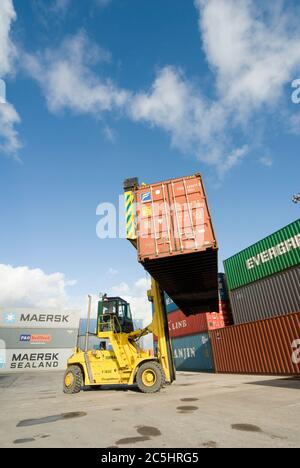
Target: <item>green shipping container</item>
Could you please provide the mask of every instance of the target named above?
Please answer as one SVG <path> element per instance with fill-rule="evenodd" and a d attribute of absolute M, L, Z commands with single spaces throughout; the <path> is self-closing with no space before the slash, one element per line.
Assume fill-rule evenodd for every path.
<path fill-rule="evenodd" d="M 225 271 L 227 278 L 228 286 L 231 291 L 241 287 L 285 270 L 300 264 L 300 218 L 294 222 L 230 258 L 224 262 Z"/>

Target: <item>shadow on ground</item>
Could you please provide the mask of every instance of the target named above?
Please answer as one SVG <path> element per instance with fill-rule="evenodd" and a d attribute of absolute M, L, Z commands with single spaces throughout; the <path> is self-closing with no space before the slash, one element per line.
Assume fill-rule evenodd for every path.
<path fill-rule="evenodd" d="M 118 385 L 104 385 L 102 386 L 86 386 L 81 389 L 85 392 L 100 392 L 111 391 L 122 392 L 127 393 L 125 392 L 137 393 L 141 393 L 137 386 L 133 385 L 134 386 Z"/>
<path fill-rule="evenodd" d="M 248 385 L 252 385 L 261 386 L 271 387 L 289 389 L 296 389 L 300 390 L 300 377 L 298 378 L 285 378 L 274 380 L 275 379 L 268 381 L 263 381 L 249 382 Z"/>

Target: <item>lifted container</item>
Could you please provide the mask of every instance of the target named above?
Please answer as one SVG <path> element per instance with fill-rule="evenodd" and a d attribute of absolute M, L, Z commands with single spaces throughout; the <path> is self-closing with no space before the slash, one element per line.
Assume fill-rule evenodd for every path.
<path fill-rule="evenodd" d="M 204 187 L 200 173 L 192 176 L 174 179 L 149 185 L 135 186 L 134 191 L 136 207 L 138 257 L 140 262 L 151 276 L 158 282 L 160 286 L 172 299 L 183 312 L 187 316 L 198 313 L 218 310 L 218 247 L 211 219 Z"/>

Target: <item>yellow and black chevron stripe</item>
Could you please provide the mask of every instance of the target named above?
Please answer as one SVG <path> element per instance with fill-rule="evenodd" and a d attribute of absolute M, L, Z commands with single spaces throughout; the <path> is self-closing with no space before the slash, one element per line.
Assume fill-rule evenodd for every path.
<path fill-rule="evenodd" d="M 134 201 L 134 195 L 132 191 L 127 191 L 129 192 L 125 192 L 125 197 L 126 219 L 126 235 L 127 239 L 132 240 L 136 240 L 135 218 Z"/>

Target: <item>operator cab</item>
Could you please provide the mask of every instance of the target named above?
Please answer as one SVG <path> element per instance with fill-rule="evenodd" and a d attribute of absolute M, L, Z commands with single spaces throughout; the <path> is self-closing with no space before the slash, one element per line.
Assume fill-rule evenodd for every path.
<path fill-rule="evenodd" d="M 105 294 L 102 298 L 98 303 L 98 332 L 104 332 L 113 331 L 117 333 L 129 333 L 134 331 L 133 321 L 131 313 L 130 304 L 121 298 L 119 297 L 109 297 Z"/>

